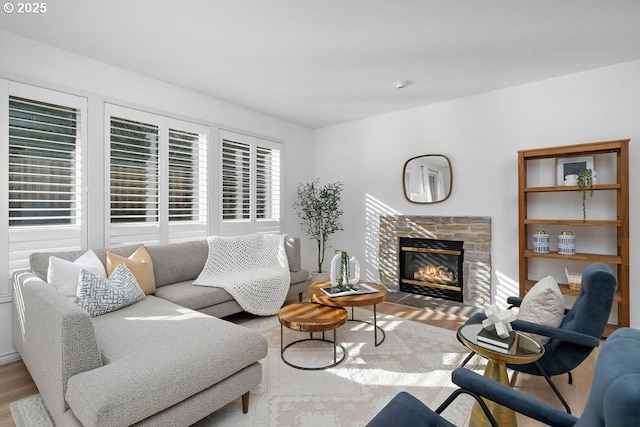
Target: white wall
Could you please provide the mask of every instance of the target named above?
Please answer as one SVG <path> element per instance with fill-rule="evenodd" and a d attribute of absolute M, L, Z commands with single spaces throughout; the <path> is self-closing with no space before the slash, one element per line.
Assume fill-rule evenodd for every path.
<path fill-rule="evenodd" d="M 362 268 L 369 279 L 377 280 L 377 215 L 390 213 L 430 215 L 486 215 L 492 218 L 492 254 L 494 298 L 500 302 L 506 295 L 517 295 L 518 265 L 517 208 L 517 151 L 521 149 L 630 138 L 630 165 L 640 164 L 640 119 L 640 61 L 627 63 L 430 106 L 426 106 L 316 130 L 313 143 L 314 173 L 326 182 L 339 180 L 344 183 L 344 230 L 333 236 L 330 243 L 365 261 Z M 407 159 L 419 154 L 444 154 L 451 159 L 454 174 L 452 194 L 446 202 L 430 205 L 411 204 L 404 199 L 402 188 L 402 166 Z M 630 174 L 631 261 L 638 259 L 640 254 L 640 233 L 633 220 L 640 204 L 640 187 L 633 185 L 640 178 L 638 170 L 632 166 Z M 640 327 L 640 266 L 631 262 L 631 326 Z M 429 84 L 416 77 L 417 84 Z"/>
<path fill-rule="evenodd" d="M 282 141 L 284 145 L 284 231 L 300 236 L 299 225 L 291 206 L 295 198 L 298 182 L 311 180 L 311 171 L 304 159 L 310 158 L 312 134 L 311 130 L 268 115 L 253 111 L 114 67 L 83 57 L 4 32 L 0 31 L 0 78 L 12 80 L 87 97 L 89 101 L 89 150 L 103 151 L 103 106 L 105 101 L 197 122 L 213 126 L 212 142 L 216 143 L 216 130 L 219 126 Z M 10 329 L 10 303 L 0 303 L 0 363 L 12 359 L 15 351 L 11 342 Z M 103 241 L 103 228 L 89 230 L 89 247 L 100 247 Z M 102 185 L 104 175 L 102 165 L 92 165 L 88 182 L 98 182 Z M 103 215 L 98 209 L 91 215 Z M 8 280 L 2 276 L 0 280 Z"/>
<path fill-rule="evenodd" d="M 342 180 L 345 185 L 344 231 L 336 234 L 330 241 L 335 247 L 347 249 L 361 260 L 366 277 L 377 279 L 377 225 L 374 219 L 381 213 L 440 215 L 488 215 L 493 221 L 492 261 L 498 298 L 517 293 L 517 149 L 623 138 L 631 138 L 631 165 L 640 163 L 640 151 L 633 146 L 640 143 L 640 61 L 600 69 L 431 106 L 423 107 L 326 128 L 315 131 L 237 106 L 0 31 L 0 77 L 86 96 L 90 107 L 90 148 L 103 149 L 101 105 L 107 101 L 205 123 L 216 124 L 285 141 L 285 231 L 302 236 L 304 267 L 312 269 L 315 255 L 313 244 L 300 233 L 298 220 L 291 208 L 298 184 L 319 176 L 323 182 Z M 408 157 L 430 153 L 445 154 L 450 158 L 454 171 L 452 196 L 442 204 L 418 205 L 407 202 L 402 194 L 402 166 Z M 14 353 L 10 335 L 10 303 L 0 304 L 0 364 Z M 640 328 L 640 301 L 640 290 L 632 288 L 640 268 L 631 264 L 631 325 Z M 631 260 L 638 259 L 640 248 L 637 227 L 631 222 Z M 633 219 L 640 202 L 640 188 L 631 185 L 630 215 Z M 90 247 L 99 244 L 101 230 L 90 232 Z M 639 174 L 631 167 L 630 182 L 637 182 Z M 327 253 L 326 268 L 332 255 Z"/>

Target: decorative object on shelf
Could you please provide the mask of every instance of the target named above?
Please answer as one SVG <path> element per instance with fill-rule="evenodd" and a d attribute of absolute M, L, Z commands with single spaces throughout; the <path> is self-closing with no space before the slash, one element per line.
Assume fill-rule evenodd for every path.
<path fill-rule="evenodd" d="M 565 176 L 564 186 L 574 186 L 578 184 L 578 175 L 574 174 L 572 174 Z"/>
<path fill-rule="evenodd" d="M 594 156 L 580 156 L 582 157 L 558 158 L 556 160 L 556 172 L 557 176 L 556 185 L 560 186 L 563 185 L 577 185 L 577 181 L 572 184 L 566 182 L 567 180 L 572 181 L 575 174 L 577 179 L 581 171 L 587 169 L 594 170 Z"/>
<path fill-rule="evenodd" d="M 343 186 L 341 182 L 330 183 L 323 186 L 320 185 L 319 178 L 309 183 L 300 184 L 297 190 L 297 200 L 293 206 L 297 214 L 301 221 L 302 228 L 309 238 L 316 240 L 317 244 L 317 262 L 318 268 L 317 273 L 322 273 L 322 267 L 324 260 L 327 241 L 330 235 L 343 229 L 339 218 L 343 215 L 341 197 Z"/>
<path fill-rule="evenodd" d="M 580 273 L 570 272 L 565 266 L 565 272 L 567 277 L 568 285 L 570 289 L 575 291 L 579 291 L 581 286 L 582 274 Z"/>
<path fill-rule="evenodd" d="M 571 231 L 562 231 L 560 235 L 558 235 L 558 254 L 565 255 L 575 255 L 576 253 L 575 246 L 576 238 Z"/>
<path fill-rule="evenodd" d="M 549 235 L 543 230 L 537 230 L 533 236 L 533 247 L 534 253 L 550 253 Z"/>
<path fill-rule="evenodd" d="M 349 257 L 348 253 L 342 249 L 332 258 L 330 270 L 330 279 L 333 286 L 338 287 L 344 287 L 345 291 L 349 289 L 351 285 L 358 284 L 360 277 L 360 262 L 353 256 Z"/>
<path fill-rule="evenodd" d="M 493 304 L 485 310 L 486 319 L 482 321 L 483 328 L 487 329 L 489 331 L 494 331 L 500 338 L 507 338 L 512 330 L 511 322 L 516 319 L 515 313 L 510 310 L 499 310 L 496 304 Z"/>
<path fill-rule="evenodd" d="M 441 202 L 445 200 L 450 196 L 452 185 L 452 169 L 450 161 L 446 156 L 440 155 L 430 154 L 413 157 L 406 161 L 403 168 L 403 187 L 405 198 L 412 203 L 427 204 Z"/>
<path fill-rule="evenodd" d="M 577 178 L 577 184 L 580 190 L 581 195 L 583 216 L 583 221 L 587 220 L 586 219 L 586 197 L 587 187 L 591 188 L 590 189 L 590 196 L 593 196 L 593 174 L 592 169 L 582 169 Z"/>

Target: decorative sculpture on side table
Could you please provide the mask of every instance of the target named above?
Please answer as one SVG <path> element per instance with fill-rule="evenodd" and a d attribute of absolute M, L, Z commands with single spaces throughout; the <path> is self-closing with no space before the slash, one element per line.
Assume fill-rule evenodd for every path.
<path fill-rule="evenodd" d="M 495 331 L 496 334 L 502 338 L 507 338 L 512 330 L 511 322 L 517 319 L 515 315 L 511 310 L 500 310 L 495 303 L 485 310 L 486 319 L 481 322 L 484 328 L 490 331 Z"/>

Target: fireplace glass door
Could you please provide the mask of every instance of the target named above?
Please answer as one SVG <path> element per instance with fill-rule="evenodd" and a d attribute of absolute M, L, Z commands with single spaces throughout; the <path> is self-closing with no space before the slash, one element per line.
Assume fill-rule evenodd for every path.
<path fill-rule="evenodd" d="M 454 241 L 418 238 L 400 238 L 400 280 L 399 287 L 401 291 L 461 302 L 463 301 L 463 273 L 462 269 L 464 256 L 463 241 Z"/>

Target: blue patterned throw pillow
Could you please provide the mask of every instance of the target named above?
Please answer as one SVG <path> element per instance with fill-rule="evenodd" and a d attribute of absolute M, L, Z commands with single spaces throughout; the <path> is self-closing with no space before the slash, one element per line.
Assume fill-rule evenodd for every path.
<path fill-rule="evenodd" d="M 128 306 L 145 298 L 145 294 L 138 284 L 134 276 L 124 263 L 120 263 L 107 279 L 99 277 L 87 270 L 82 269 L 77 292 L 77 303 L 93 317 L 101 315 Z"/>

